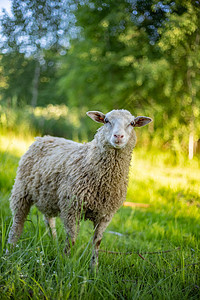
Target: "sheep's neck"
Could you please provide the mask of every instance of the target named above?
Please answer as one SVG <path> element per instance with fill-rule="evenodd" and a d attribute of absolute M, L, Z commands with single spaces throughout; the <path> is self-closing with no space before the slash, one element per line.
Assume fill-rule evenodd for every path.
<path fill-rule="evenodd" d="M 101 138 L 101 146 L 99 147 L 93 143 L 94 147 L 91 153 L 91 160 L 92 164 L 90 164 L 91 168 L 89 174 L 91 170 L 91 177 L 95 177 L 95 178 L 98 183 L 98 188 L 97 197 L 108 210 L 109 206 L 111 211 L 111 209 L 117 210 L 121 204 L 125 201 L 127 189 L 129 168 L 132 156 L 132 151 L 135 145 L 135 135 L 133 134 L 125 148 L 121 149 L 116 149 L 107 145 L 107 143 L 103 144 Z"/>

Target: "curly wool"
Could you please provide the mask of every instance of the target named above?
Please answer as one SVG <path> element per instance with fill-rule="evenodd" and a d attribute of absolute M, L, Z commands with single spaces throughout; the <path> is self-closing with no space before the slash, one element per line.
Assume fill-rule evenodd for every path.
<path fill-rule="evenodd" d="M 61 138 L 47 136 L 37 139 L 23 156 L 20 161 L 15 182 L 10 200 L 10 205 L 13 213 L 20 208 L 22 211 L 28 206 L 35 204 L 42 213 L 47 217 L 54 217 L 60 214 L 65 224 L 70 224 L 70 220 L 80 216 L 83 211 L 85 218 L 93 221 L 96 226 L 101 219 L 106 217 L 110 219 L 125 200 L 127 190 L 129 166 L 131 161 L 132 151 L 136 142 L 136 136 L 133 129 L 131 136 L 125 148 L 120 149 L 116 149 L 110 146 L 105 138 L 105 133 L 106 129 L 104 125 L 97 132 L 94 138 L 91 142 L 82 144 Z"/>
<path fill-rule="evenodd" d="M 56 138 L 48 136 L 36 139 L 29 149 L 20 160 L 15 183 L 12 192 L 10 200 L 10 205 L 13 212 L 13 224 L 9 234 L 8 244 L 15 245 L 22 232 L 25 220 L 31 207 L 34 203 L 44 215 L 47 223 L 50 227 L 54 237 L 56 234 L 55 221 L 54 217 L 59 215 L 63 221 L 67 236 L 66 243 L 66 252 L 68 253 L 71 247 L 75 242 L 80 218 L 84 214 L 86 219 L 93 221 L 95 228 L 93 239 L 93 253 L 91 261 L 92 268 L 98 264 L 98 250 L 105 230 L 117 209 L 121 206 L 126 197 L 129 168 L 133 149 L 136 142 L 136 136 L 133 127 L 141 127 L 151 122 L 151 118 L 143 116 L 134 117 L 129 111 L 123 110 L 113 110 L 105 115 L 101 112 L 95 111 L 90 111 L 86 114 L 96 122 L 105 124 L 97 132 L 94 138 L 91 142 L 83 144 L 78 143 L 61 138 Z"/>

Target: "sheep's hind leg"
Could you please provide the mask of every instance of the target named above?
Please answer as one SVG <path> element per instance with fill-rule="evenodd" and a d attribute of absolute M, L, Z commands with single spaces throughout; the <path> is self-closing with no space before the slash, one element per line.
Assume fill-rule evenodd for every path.
<path fill-rule="evenodd" d="M 49 217 L 44 216 L 44 219 L 46 226 L 49 230 L 49 231 L 52 235 L 52 236 L 54 240 L 57 236 L 56 229 L 56 219 L 52 217 L 51 218 Z"/>
<path fill-rule="evenodd" d="M 22 232 L 24 227 L 24 223 L 28 214 L 30 210 L 31 205 L 29 203 L 23 202 L 20 206 L 19 205 L 15 211 L 14 210 L 13 224 L 10 231 L 8 240 L 8 244 L 12 245 L 14 247 L 16 244 Z"/>
<path fill-rule="evenodd" d="M 104 232 L 110 222 L 112 218 L 113 217 L 108 217 L 110 218 L 104 218 L 101 220 L 100 220 L 98 224 L 93 224 L 97 226 L 95 226 L 95 231 L 93 239 L 93 250 L 92 257 L 90 265 L 92 269 L 96 269 L 94 268 L 98 267 L 98 253 L 100 245 L 103 235 Z"/>

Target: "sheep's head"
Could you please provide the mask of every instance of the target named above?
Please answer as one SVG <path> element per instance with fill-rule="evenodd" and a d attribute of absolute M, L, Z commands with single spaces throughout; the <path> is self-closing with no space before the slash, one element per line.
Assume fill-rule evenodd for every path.
<path fill-rule="evenodd" d="M 87 115 L 96 122 L 103 123 L 105 127 L 107 140 L 109 144 L 113 147 L 117 149 L 124 148 L 128 142 L 134 127 L 141 127 L 151 122 L 152 120 L 151 118 L 143 116 L 134 117 L 129 111 L 125 110 L 113 110 L 104 115 L 102 112 L 95 111 L 91 111 L 87 112 Z"/>

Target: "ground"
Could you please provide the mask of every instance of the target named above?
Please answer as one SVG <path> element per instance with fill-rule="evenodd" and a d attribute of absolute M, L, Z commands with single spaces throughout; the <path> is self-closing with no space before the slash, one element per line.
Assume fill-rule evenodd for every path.
<path fill-rule="evenodd" d="M 92 240 L 93 230 L 91 222 L 82 222 L 79 235 L 70 257 L 64 255 L 65 232 L 61 221 L 57 218 L 57 225 L 58 237 L 54 242 L 46 230 L 42 216 L 36 208 L 32 208 L 23 233 L 17 246 L 14 251 L 6 255 L 6 243 L 11 222 L 11 213 L 9 207 L 9 195 L 13 184 L 20 155 L 24 152 L 33 140 L 29 138 L 0 136 L 0 172 L 1 238 L 0 242 L 1 260 L 0 287 L 1 299 L 182 299 L 200 299 L 200 193 L 199 184 L 200 172 L 198 160 L 189 161 L 182 156 L 177 163 L 172 153 L 147 149 L 136 149 L 134 152 L 126 201 L 149 204 L 149 207 L 123 207 L 118 211 L 104 234 L 99 255 L 99 267 L 97 272 L 92 272 L 89 267 L 92 251 Z"/>

